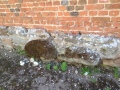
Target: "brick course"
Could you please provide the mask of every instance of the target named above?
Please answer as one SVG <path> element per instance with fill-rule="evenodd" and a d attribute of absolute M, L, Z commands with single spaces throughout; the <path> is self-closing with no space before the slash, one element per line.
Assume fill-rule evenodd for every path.
<path fill-rule="evenodd" d="M 0 0 L 0 25 L 11 26 L 23 26 L 27 28 L 45 28 L 50 31 L 54 31 L 57 30 L 67 32 L 78 33 L 79 31 L 82 33 L 96 33 L 102 35 L 110 35 L 110 34 L 115 36 L 120 37 L 120 0 Z"/>

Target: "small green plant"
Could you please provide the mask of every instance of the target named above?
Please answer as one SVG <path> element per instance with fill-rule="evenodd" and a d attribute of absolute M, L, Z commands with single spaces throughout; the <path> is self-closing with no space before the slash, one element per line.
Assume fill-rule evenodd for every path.
<path fill-rule="evenodd" d="M 22 50 L 22 49 L 19 45 L 16 50 L 17 53 L 21 55 L 26 55 L 26 54 L 25 50 Z"/>
<path fill-rule="evenodd" d="M 105 90 L 111 90 L 111 88 L 110 87 L 106 87 Z"/>
<path fill-rule="evenodd" d="M 57 71 L 58 70 L 58 66 L 56 65 L 52 67 L 54 68 L 53 69 Z"/>
<path fill-rule="evenodd" d="M 118 68 L 115 67 L 113 70 L 114 72 L 114 76 L 115 78 L 119 78 L 120 75 L 119 72 Z"/>
<path fill-rule="evenodd" d="M 91 75 L 92 74 L 90 68 L 86 66 L 84 67 L 82 67 L 81 70 L 81 74 L 84 75 Z"/>
<path fill-rule="evenodd" d="M 93 83 L 97 83 L 97 80 L 95 78 L 91 78 L 90 81 Z"/>
<path fill-rule="evenodd" d="M 47 70 L 50 70 L 51 68 L 51 64 L 47 64 L 46 67 Z"/>
<path fill-rule="evenodd" d="M 67 62 L 62 62 L 61 66 L 60 67 L 63 72 L 67 71 L 68 67 Z"/>
<path fill-rule="evenodd" d="M 2 87 L 0 87 L 0 90 L 6 90 Z"/>

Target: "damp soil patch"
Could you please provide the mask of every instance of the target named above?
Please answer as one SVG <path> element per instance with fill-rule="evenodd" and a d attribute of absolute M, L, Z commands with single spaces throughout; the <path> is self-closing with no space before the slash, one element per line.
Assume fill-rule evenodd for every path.
<path fill-rule="evenodd" d="M 81 65 L 80 67 L 77 67 L 73 65 L 70 65 L 66 63 L 60 62 L 54 61 L 48 62 L 44 62 L 40 60 L 36 60 L 38 61 L 38 66 L 33 66 L 33 65 L 30 61 L 29 62 L 30 58 L 24 55 L 19 55 L 21 54 L 16 53 L 16 51 L 9 51 L 2 49 L 0 49 L 0 90 L 120 90 L 119 82 L 120 78 L 120 72 L 119 68 L 115 68 L 102 66 L 93 67 Z M 24 61 L 25 63 L 22 67 L 20 64 L 20 61 Z M 62 63 L 63 63 L 63 69 L 61 69 L 62 67 Z M 67 68 L 66 66 L 67 64 Z"/>

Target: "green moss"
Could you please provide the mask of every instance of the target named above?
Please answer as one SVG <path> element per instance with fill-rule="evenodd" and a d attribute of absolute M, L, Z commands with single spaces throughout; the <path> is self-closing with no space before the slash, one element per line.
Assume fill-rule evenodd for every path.
<path fill-rule="evenodd" d="M 51 64 L 47 64 L 46 67 L 47 70 L 50 70 L 51 68 Z"/>
<path fill-rule="evenodd" d="M 58 66 L 56 65 L 52 67 L 54 68 L 53 69 L 57 71 L 58 70 Z"/>
<path fill-rule="evenodd" d="M 68 67 L 67 63 L 66 62 L 62 62 L 61 67 L 60 67 L 63 72 L 67 71 Z"/>

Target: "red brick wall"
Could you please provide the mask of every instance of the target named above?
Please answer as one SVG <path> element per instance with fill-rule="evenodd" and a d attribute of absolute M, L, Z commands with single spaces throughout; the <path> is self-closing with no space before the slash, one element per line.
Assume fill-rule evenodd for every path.
<path fill-rule="evenodd" d="M 80 31 L 83 33 L 91 33 L 104 34 L 106 35 L 111 34 L 120 37 L 120 0 L 0 0 L 0 25 L 11 26 L 23 26 L 27 28 L 46 28 L 46 29 L 51 31 L 55 30 L 64 31 L 66 32 L 71 31 L 75 33 L 79 31 Z"/>

